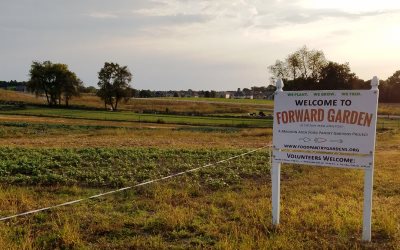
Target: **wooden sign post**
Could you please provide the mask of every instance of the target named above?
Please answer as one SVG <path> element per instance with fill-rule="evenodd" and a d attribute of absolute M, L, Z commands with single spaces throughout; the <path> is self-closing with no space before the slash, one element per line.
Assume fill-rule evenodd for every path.
<path fill-rule="evenodd" d="M 371 82 L 371 90 L 332 90 L 310 91 L 283 91 L 283 83 L 281 79 L 276 82 L 277 89 L 275 93 L 274 108 L 273 143 L 273 156 L 271 173 L 272 183 L 272 223 L 278 226 L 280 218 L 280 179 L 281 163 L 301 164 L 356 169 L 363 169 L 365 173 L 364 180 L 363 232 L 362 240 L 371 242 L 372 194 L 377 113 L 379 90 L 378 91 L 379 80 L 375 76 Z"/>

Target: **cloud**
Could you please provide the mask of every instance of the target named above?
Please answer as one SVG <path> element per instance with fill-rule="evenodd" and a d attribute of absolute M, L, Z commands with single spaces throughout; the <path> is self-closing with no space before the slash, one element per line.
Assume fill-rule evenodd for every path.
<path fill-rule="evenodd" d="M 0 50 L 3 59 L 0 63 L 0 75 L 5 79 L 13 79 L 27 74 L 27 70 L 19 65 L 28 65 L 33 60 L 43 60 L 47 59 L 70 64 L 86 82 L 96 82 L 96 73 L 102 62 L 112 60 L 131 66 L 134 72 L 140 74 L 137 79 L 144 86 L 150 83 L 155 90 L 161 81 L 170 89 L 178 85 L 183 88 L 206 82 L 212 87 L 225 82 L 228 88 L 235 86 L 240 87 L 248 81 L 256 83 L 267 79 L 265 66 L 277 59 L 281 58 L 304 44 L 312 48 L 321 49 L 332 55 L 343 55 L 332 59 L 352 62 L 359 58 L 366 61 L 362 55 L 374 53 L 385 61 L 396 60 L 394 51 L 398 51 L 399 31 L 399 7 L 388 4 L 380 8 L 381 2 L 370 0 L 371 6 L 365 8 L 364 0 L 361 7 L 348 0 L 325 1 L 299 0 L 137 0 L 87 0 L 83 1 L 55 0 L 20 0 L 18 1 L 4 1 L 0 9 L 0 28 L 2 35 Z M 372 43 L 369 37 L 377 37 L 376 46 L 366 46 Z M 384 53 L 386 48 L 391 48 L 392 52 Z"/>
<path fill-rule="evenodd" d="M 206 15 L 197 14 L 188 14 L 190 15 L 184 14 L 175 14 L 177 15 L 164 16 L 160 19 L 162 19 L 171 23 L 177 23 L 181 24 L 188 23 L 204 23 L 211 19 L 210 18 L 210 17 Z"/>
<path fill-rule="evenodd" d="M 93 12 L 87 15 L 91 16 L 89 17 L 96 18 L 105 19 L 114 18 L 118 18 L 118 16 L 114 14 L 110 13 L 100 12 Z"/>
<path fill-rule="evenodd" d="M 358 19 L 362 18 L 389 14 L 396 13 L 400 12 L 400 10 L 373 11 L 358 12 L 358 13 L 343 11 L 344 10 L 326 9 L 309 9 L 303 8 L 305 9 L 286 9 L 280 16 L 279 20 L 286 24 L 291 23 L 297 24 L 301 24 L 319 21 L 320 19 L 335 18 Z"/>

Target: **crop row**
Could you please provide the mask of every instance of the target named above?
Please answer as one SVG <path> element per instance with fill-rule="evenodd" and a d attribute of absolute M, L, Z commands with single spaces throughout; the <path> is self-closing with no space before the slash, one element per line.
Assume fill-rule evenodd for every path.
<path fill-rule="evenodd" d="M 90 187 L 117 187 L 135 184 L 204 165 L 234 156 L 244 152 L 240 150 L 171 150 L 148 148 L 130 148 L 126 149 L 104 148 L 62 149 L 41 149 L 11 148 L 5 147 L 0 150 L 0 179 L 2 183 L 22 185 L 74 185 Z M 211 188 L 218 188 L 239 182 L 241 178 L 257 178 L 268 174 L 268 167 L 269 157 L 267 151 L 259 151 L 213 167 L 207 168 L 191 174 L 195 180 L 208 185 Z"/>

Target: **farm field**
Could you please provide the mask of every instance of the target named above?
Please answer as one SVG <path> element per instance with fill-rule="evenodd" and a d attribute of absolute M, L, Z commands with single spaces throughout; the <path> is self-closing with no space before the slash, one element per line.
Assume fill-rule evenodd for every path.
<path fill-rule="evenodd" d="M 271 108 L 273 108 L 273 100 L 259 99 L 237 99 L 217 98 L 209 98 L 201 97 L 197 98 L 193 97 L 164 97 L 166 98 L 161 98 L 163 99 L 179 101 L 184 101 L 205 102 L 217 102 L 228 103 L 249 104 L 255 104 L 266 105 L 270 107 Z M 158 99 L 156 98 L 150 98 L 153 99 Z"/>
<path fill-rule="evenodd" d="M 272 130 L 267 128 L 263 129 L 236 128 L 183 126 L 160 124 L 142 124 L 122 122 L 100 121 L 42 117 L 10 116 L 0 116 L 0 142 L 1 146 L 50 147 L 133 147 L 141 146 L 148 147 L 157 147 L 166 148 L 170 147 L 179 148 L 196 148 L 213 147 L 234 148 L 238 147 L 245 148 L 252 148 L 261 146 L 271 140 Z"/>
<path fill-rule="evenodd" d="M 11 119 L 14 114 L 18 117 L 24 116 L 29 117 L 40 117 L 72 119 L 93 120 L 101 122 L 119 122 L 130 123 L 129 127 L 136 126 L 142 126 L 135 123 L 144 124 L 143 126 L 149 126 L 149 124 L 153 123 L 161 124 L 207 126 L 211 126 L 253 128 L 272 128 L 273 119 L 268 118 L 250 117 L 241 115 L 229 114 L 219 115 L 199 116 L 164 114 L 143 114 L 126 111 L 113 112 L 97 110 L 69 109 L 41 107 L 28 106 L 23 109 L 0 110 L 0 114 Z M 383 116 L 378 119 L 377 128 L 400 128 L 400 119 L 393 119 Z"/>
<path fill-rule="evenodd" d="M 205 97 L 195 101 L 175 99 L 171 98 L 161 98 L 157 99 L 153 98 L 132 98 L 127 102 L 123 102 L 118 106 L 122 110 L 127 110 L 140 113 L 147 112 L 157 112 L 184 113 L 209 114 L 218 114 L 225 113 L 246 114 L 252 112 L 272 110 L 273 106 L 271 101 L 266 101 L 261 105 L 255 100 L 249 100 L 252 102 L 244 103 L 240 100 L 232 100 L 228 102 L 222 102 L 218 101 L 210 103 Z M 31 94 L 0 89 L 0 100 L 4 102 L 12 102 L 19 101 L 27 104 L 44 105 L 46 104 L 44 97 L 36 97 Z M 97 96 L 86 94 L 82 94 L 82 96 L 77 98 L 73 98 L 70 103 L 72 106 L 79 107 L 104 109 L 104 104 Z"/>
<path fill-rule="evenodd" d="M 236 117 L 198 116 L 169 115 L 167 114 L 140 114 L 127 111 L 111 112 L 107 111 L 91 110 L 62 109 L 58 108 L 54 109 L 45 107 L 44 108 L 36 107 L 28 107 L 26 109 L 22 109 L 5 111 L 0 111 L 0 114 L 7 114 L 35 116 L 68 118 L 85 119 L 112 121 L 116 121 L 152 123 L 166 123 L 190 125 L 208 125 L 221 126 L 244 127 L 272 127 L 272 119 L 265 119 Z"/>
<path fill-rule="evenodd" d="M 400 195 L 400 131 L 395 120 L 382 117 L 383 127 L 378 128 L 374 186 L 372 243 L 361 243 L 363 175 L 362 171 L 317 167 L 286 165 L 282 166 L 281 189 L 281 225 L 276 228 L 272 226 L 271 215 L 270 154 L 268 148 L 223 163 L 169 179 L 52 210 L 0 222 L 0 245 L 2 249 L 289 249 L 335 248 L 340 249 L 400 249 Z M 149 122 L 135 120 L 138 114 L 131 111 L 109 112 L 96 110 L 52 109 L 30 106 L 26 109 L 0 111 L 0 217 L 83 198 L 202 166 L 266 146 L 272 142 L 272 129 L 268 127 L 256 127 L 222 123 L 183 124 L 182 119 L 187 123 L 193 117 L 177 115 L 162 115 L 163 122 L 157 122 L 155 114 L 139 114 L 156 119 Z M 224 119 L 250 120 L 266 123 L 266 119 L 243 119 L 239 117 Z M 222 108 L 219 113 L 236 114 Z M 194 117 L 209 121 L 216 117 Z M 152 104 L 148 103 L 143 108 L 151 109 Z M 177 120 L 167 121 L 168 116 Z"/>
<path fill-rule="evenodd" d="M 398 175 L 400 134 L 393 130 L 385 130 L 378 133 L 376 172 L 375 177 L 373 243 L 367 244 L 360 243 L 363 175 L 361 171 L 310 167 L 284 166 L 282 174 L 282 224 L 276 230 L 271 224 L 269 157 L 268 149 L 238 159 L 180 177 L 46 212 L 10 220 L 0 224 L 0 245 L 10 248 L 96 248 L 100 249 L 119 248 L 144 248 L 148 249 L 181 248 L 261 249 L 270 248 L 314 248 L 334 246 L 341 248 L 356 248 L 360 247 L 394 249 L 399 247 L 399 213 L 397 209 L 400 201 L 397 191 L 400 187 L 400 181 L 393 177 Z M 46 126 L 42 123 L 26 122 L 23 129 L 16 123 L 2 123 L 1 178 L 0 200 L 2 216 L 85 197 L 116 188 L 167 175 L 220 160 L 268 144 L 271 139 L 271 129 L 249 129 L 186 127 L 135 128 L 103 127 L 94 124 L 79 127 L 76 123 L 70 126 Z M 67 134 L 73 134 L 88 141 L 61 144 L 61 137 L 69 141 Z M 135 142 L 121 146 L 117 144 L 122 137 L 137 138 Z M 18 134 L 19 138 L 30 137 L 23 143 L 11 144 L 12 134 Z M 99 139 L 91 140 L 95 132 L 100 132 Z M 149 135 L 155 143 L 149 144 Z"/>
<path fill-rule="evenodd" d="M 186 113 L 211 114 L 237 114 L 241 115 L 260 111 L 269 112 L 273 111 L 273 101 L 269 100 L 231 99 L 215 98 L 134 98 L 125 103 L 121 103 L 120 110 L 127 110 L 137 112 L 149 111 L 166 112 L 167 109 L 169 112 Z M 34 95 L 26 93 L 22 93 L 0 89 L 0 101 L 18 101 L 30 104 L 35 104 L 44 105 L 46 101 L 42 98 L 36 98 Z M 92 95 L 84 94 L 82 96 L 71 100 L 71 105 L 82 107 L 98 108 L 100 109 L 104 108 L 104 103 L 97 97 Z M 382 115 L 400 115 L 400 103 L 380 103 L 379 106 L 378 113 Z"/>

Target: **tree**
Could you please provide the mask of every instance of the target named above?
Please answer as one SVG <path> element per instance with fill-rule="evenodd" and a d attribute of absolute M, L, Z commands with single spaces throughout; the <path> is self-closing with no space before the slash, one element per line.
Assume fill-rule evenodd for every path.
<path fill-rule="evenodd" d="M 217 92 L 215 90 L 211 90 L 210 93 L 210 97 L 212 98 L 216 98 L 217 96 Z"/>
<path fill-rule="evenodd" d="M 139 98 L 151 98 L 153 96 L 152 91 L 148 90 L 140 90 L 139 94 Z"/>
<path fill-rule="evenodd" d="M 61 85 L 61 91 L 64 98 L 66 107 L 69 107 L 69 102 L 72 97 L 81 95 L 80 94 L 80 89 L 82 88 L 83 84 L 81 80 L 77 77 L 75 73 L 68 70 L 67 71 L 63 73 L 60 77 L 62 82 Z M 61 100 L 61 99 L 62 98 L 58 99 Z"/>
<path fill-rule="evenodd" d="M 31 66 L 30 73 L 30 79 L 28 83 L 28 90 L 34 92 L 37 96 L 45 94 L 47 102 L 50 105 L 54 104 L 56 98 L 53 93 L 52 89 L 54 89 L 55 81 L 55 77 L 51 71 L 53 64 L 49 61 L 42 62 L 44 63 L 38 62 L 33 62 Z"/>
<path fill-rule="evenodd" d="M 399 103 L 400 101 L 400 70 L 398 70 L 391 76 L 386 80 L 381 82 L 379 86 L 380 92 L 380 101 L 385 102 Z"/>
<path fill-rule="evenodd" d="M 321 78 L 319 81 L 318 88 L 321 89 L 331 90 L 340 89 L 352 89 L 354 84 L 358 79 L 355 74 L 351 72 L 350 67 L 348 63 L 342 64 L 337 63 L 333 62 L 329 62 L 327 66 L 324 67 L 321 71 Z"/>
<path fill-rule="evenodd" d="M 131 89 L 129 84 L 132 79 L 132 75 L 127 67 L 128 66 L 120 66 L 119 64 L 110 62 L 106 62 L 103 67 L 98 73 L 98 78 L 99 80 L 98 85 L 100 88 L 97 94 L 104 102 L 105 106 L 110 105 L 113 111 L 117 110 L 119 102 L 123 99 L 127 100 L 131 94 Z"/>
<path fill-rule="evenodd" d="M 286 57 L 285 61 L 276 60 L 275 64 L 269 66 L 268 68 L 272 76 L 272 79 L 274 82 L 277 78 L 281 78 L 285 80 L 296 80 L 300 78 L 307 80 L 311 79 L 312 81 L 317 82 L 319 78 L 322 69 L 327 63 L 323 52 L 319 50 L 309 50 L 305 45 L 303 47 L 294 52 L 290 54 Z"/>
<path fill-rule="evenodd" d="M 89 86 L 87 87 L 81 86 L 79 92 L 83 93 L 96 94 L 98 90 L 93 86 Z"/>
<path fill-rule="evenodd" d="M 75 73 L 71 72 L 66 64 L 54 63 L 47 61 L 42 62 L 33 62 L 31 66 L 30 73 L 30 79 L 27 85 L 28 89 L 38 95 L 45 94 L 48 105 L 61 105 L 63 96 L 67 107 L 70 99 L 74 96 L 78 96 L 80 88 L 82 84 L 81 80 L 77 77 Z"/>
<path fill-rule="evenodd" d="M 276 60 L 275 64 L 269 66 L 268 68 L 272 76 L 271 79 L 274 83 L 278 78 L 286 79 L 288 76 L 288 68 L 285 63 L 285 62 L 280 60 Z"/>
<path fill-rule="evenodd" d="M 320 75 L 322 70 L 327 64 L 328 63 L 323 52 L 318 50 L 313 50 L 311 51 L 310 52 L 307 60 L 307 66 L 310 71 L 310 73 L 309 77 L 310 77 L 316 81 L 319 79 L 320 79 Z"/>
<path fill-rule="evenodd" d="M 351 71 L 348 63 L 342 64 L 326 60 L 323 52 L 319 50 L 310 50 L 305 46 L 304 46 L 293 53 L 288 55 L 285 61 L 278 60 L 272 65 L 268 67 L 274 81 L 278 78 L 282 78 L 285 83 L 284 90 L 311 90 L 326 89 L 330 90 L 339 89 L 366 89 L 370 88 L 369 83 L 360 79 Z"/>
<path fill-rule="evenodd" d="M 289 76 L 293 80 L 297 79 L 297 76 L 300 75 L 299 70 L 301 66 L 300 65 L 300 61 L 299 54 L 298 52 L 294 52 L 294 53 L 289 55 L 285 60 L 287 69 Z"/>

